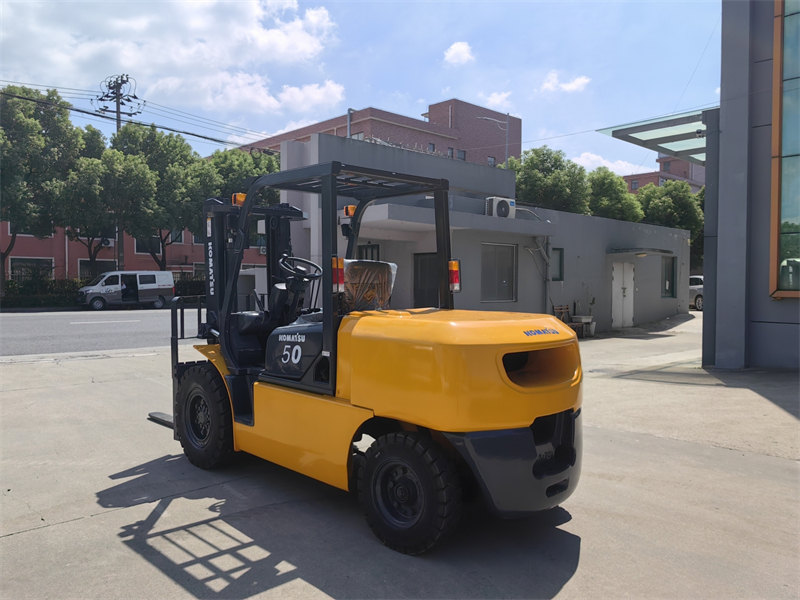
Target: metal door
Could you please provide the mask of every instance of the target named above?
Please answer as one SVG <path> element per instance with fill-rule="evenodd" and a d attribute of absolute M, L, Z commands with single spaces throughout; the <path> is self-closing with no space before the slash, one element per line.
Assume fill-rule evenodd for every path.
<path fill-rule="evenodd" d="M 633 313 L 634 305 L 634 267 L 633 263 L 628 263 L 614 262 L 612 268 L 612 328 L 632 327 L 634 323 Z"/>

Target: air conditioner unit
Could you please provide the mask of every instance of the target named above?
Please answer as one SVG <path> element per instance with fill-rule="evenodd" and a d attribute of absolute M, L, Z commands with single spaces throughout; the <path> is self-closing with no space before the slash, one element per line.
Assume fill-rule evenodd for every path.
<path fill-rule="evenodd" d="M 267 250 L 266 246 L 263 246 L 259 247 L 259 254 L 261 255 L 265 255 L 267 254 Z"/>
<path fill-rule="evenodd" d="M 115 244 L 115 240 L 111 238 L 102 238 L 101 241 L 101 246 L 104 247 L 114 247 Z"/>
<path fill-rule="evenodd" d="M 502 218 L 509 218 L 514 219 L 516 209 L 515 200 L 513 199 L 498 197 L 489 197 L 486 201 L 486 215 L 490 216 L 494 216 Z"/>

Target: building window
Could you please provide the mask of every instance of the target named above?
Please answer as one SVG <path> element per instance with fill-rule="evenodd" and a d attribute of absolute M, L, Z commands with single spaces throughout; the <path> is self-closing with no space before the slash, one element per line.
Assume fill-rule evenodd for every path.
<path fill-rule="evenodd" d="M 160 240 L 158 236 L 153 237 L 146 240 L 135 239 L 135 254 L 150 254 L 150 248 L 153 254 L 160 255 L 161 251 L 160 246 Z"/>
<path fill-rule="evenodd" d="M 668 173 L 671 172 L 671 162 L 668 161 L 663 163 L 663 170 Z"/>
<path fill-rule="evenodd" d="M 517 245 L 481 243 L 481 302 L 503 302 L 516 301 Z"/>
<path fill-rule="evenodd" d="M 433 143 L 429 143 L 428 146 L 428 152 L 432 153 L 435 152 L 435 144 Z"/>
<path fill-rule="evenodd" d="M 176 244 L 183 244 L 183 238 L 184 234 L 183 230 L 172 230 L 170 234 L 171 243 Z"/>
<path fill-rule="evenodd" d="M 774 297 L 800 297 L 800 1 L 776 2 L 773 56 L 772 181 L 770 263 L 770 294 Z"/>
<path fill-rule="evenodd" d="M 495 157 L 489 156 L 487 159 L 488 165 L 493 167 L 494 166 L 496 165 L 496 161 Z"/>
<path fill-rule="evenodd" d="M 661 294 L 662 298 L 667 297 L 676 298 L 675 287 L 675 257 L 667 257 L 662 257 L 661 276 Z"/>
<path fill-rule="evenodd" d="M 659 187 L 663 187 L 667 180 L 668 179 L 659 177 L 659 181 L 658 183 Z"/>
<path fill-rule="evenodd" d="M 380 246 L 377 244 L 368 244 L 364 245 L 358 245 L 358 259 L 363 260 L 367 260 L 380 261 Z"/>
<path fill-rule="evenodd" d="M 206 272 L 206 267 L 205 263 L 193 263 L 193 275 L 195 279 L 205 280 Z"/>
<path fill-rule="evenodd" d="M 564 281 L 564 252 L 563 248 L 553 248 L 551 252 L 550 263 L 550 272 L 552 281 Z"/>
<path fill-rule="evenodd" d="M 193 243 L 196 244 L 200 244 L 200 245 L 204 244 L 204 236 L 201 234 L 195 234 L 197 233 L 193 234 Z"/>
<path fill-rule="evenodd" d="M 447 152 L 447 157 L 449 158 L 453 158 L 454 154 L 454 150 L 452 147 L 448 147 Z"/>
<path fill-rule="evenodd" d="M 52 258 L 36 258 L 10 257 L 11 279 L 18 282 L 47 279 L 53 279 L 53 273 L 54 267 Z"/>
<path fill-rule="evenodd" d="M 464 150 L 457 150 L 457 159 L 460 160 L 465 161 L 466 159 L 466 151 Z"/>
<path fill-rule="evenodd" d="M 637 180 L 632 180 L 631 183 L 631 189 L 633 190 L 637 190 L 639 187 L 639 181 Z"/>
<path fill-rule="evenodd" d="M 360 141 L 364 141 L 364 134 L 363 132 L 359 132 L 351 135 L 351 139 L 357 140 Z"/>
<path fill-rule="evenodd" d="M 253 220 L 251 222 L 249 236 L 249 243 L 250 247 L 256 248 L 266 247 L 266 234 L 258 234 L 258 225 L 259 221 Z"/>
<path fill-rule="evenodd" d="M 95 270 L 92 272 L 89 259 L 79 259 L 79 279 L 88 279 L 93 278 L 100 274 L 116 270 L 116 262 L 113 260 L 95 260 Z"/>
<path fill-rule="evenodd" d="M 34 235 L 29 228 L 21 227 L 14 226 L 9 220 L 8 225 L 8 235 L 11 236 L 16 232 L 17 236 L 22 236 L 33 237 Z M 52 233 L 46 238 L 52 238 L 53 234 Z"/>

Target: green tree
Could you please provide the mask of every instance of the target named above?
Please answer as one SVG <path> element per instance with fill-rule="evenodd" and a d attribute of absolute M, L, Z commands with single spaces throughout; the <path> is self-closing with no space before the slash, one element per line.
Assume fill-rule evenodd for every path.
<path fill-rule="evenodd" d="M 521 159 L 509 158 L 509 168 L 516 171 L 516 186 L 517 200 L 521 202 L 552 209 L 582 214 L 590 214 L 588 201 L 589 189 L 585 168 L 567 159 L 563 151 L 557 151 L 544 146 L 524 151 Z"/>
<path fill-rule="evenodd" d="M 113 138 L 111 146 L 126 155 L 142 157 L 150 169 L 157 177 L 157 185 L 154 210 L 144 218 L 139 218 L 128 226 L 133 236 L 145 242 L 156 241 L 147 245 L 148 251 L 160 270 L 166 270 L 168 261 L 168 247 L 178 240 L 172 233 L 195 228 L 201 209 L 203 197 L 189 195 L 192 190 L 198 194 L 217 190 L 213 183 L 202 190 L 197 189 L 197 181 L 207 181 L 210 176 L 209 170 L 196 165 L 202 161 L 182 136 L 158 131 L 155 126 L 145 128 L 132 124 L 126 124 Z M 194 182 L 186 180 L 193 178 Z"/>
<path fill-rule="evenodd" d="M 627 185 L 622 177 L 617 175 L 607 168 L 602 166 L 587 175 L 590 187 L 589 207 L 593 215 L 601 217 L 634 222 L 640 221 L 644 216 L 639 200 L 627 191 Z"/>
<path fill-rule="evenodd" d="M 105 137 L 101 131 L 88 124 L 84 129 L 80 130 L 84 145 L 80 155 L 83 157 L 100 159 L 107 146 Z"/>
<path fill-rule="evenodd" d="M 155 199 L 158 177 L 148 166 L 143 157 L 134 155 L 126 155 L 114 149 L 107 149 L 103 154 L 101 159 L 104 169 L 100 183 L 103 190 L 103 201 L 123 225 L 125 232 L 134 237 L 139 233 L 140 223 L 149 221 L 158 209 Z"/>
<path fill-rule="evenodd" d="M 639 190 L 638 196 L 645 214 L 645 220 L 650 223 L 675 228 L 690 230 L 691 250 L 691 266 L 694 268 L 702 266 L 703 248 L 703 236 L 704 216 L 697 196 L 691 192 L 689 184 L 683 181 L 668 180 L 661 188 L 650 183 Z"/>
<path fill-rule="evenodd" d="M 247 187 L 244 183 L 246 179 L 279 171 L 280 167 L 279 161 L 276 156 L 259 152 L 247 153 L 234 149 L 214 152 L 210 159 L 221 178 L 221 187 L 219 195 L 224 198 L 230 198 L 233 193 L 240 193 L 247 192 Z M 279 192 L 275 190 L 262 190 L 259 200 L 259 204 L 273 204 L 279 202 Z"/>
<path fill-rule="evenodd" d="M 108 171 L 102 159 L 82 157 L 77 162 L 74 169 L 68 175 L 60 195 L 56 223 L 65 229 L 66 234 L 70 240 L 78 241 L 87 248 L 91 277 L 97 276 L 96 260 L 103 246 L 103 239 L 113 233 L 117 218 L 108 202 L 108 197 L 103 186 L 109 183 Z"/>
<path fill-rule="evenodd" d="M 83 147 L 82 135 L 69 119 L 69 104 L 63 101 L 55 90 L 50 90 L 45 93 L 19 86 L 6 86 L 0 96 L 0 211 L 0 220 L 11 223 L 11 237 L 6 248 L 0 248 L 0 284 L 5 280 L 5 262 L 13 249 L 19 232 L 30 233 L 42 239 L 54 233 L 53 211 L 60 187 Z"/>

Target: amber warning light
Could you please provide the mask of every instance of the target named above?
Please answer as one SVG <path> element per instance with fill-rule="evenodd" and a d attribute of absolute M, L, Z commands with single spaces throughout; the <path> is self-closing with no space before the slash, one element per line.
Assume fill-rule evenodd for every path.
<path fill-rule="evenodd" d="M 452 259 L 448 262 L 449 272 L 449 286 L 450 292 L 456 293 L 461 291 L 460 263 L 460 259 Z"/>
<path fill-rule="evenodd" d="M 232 195 L 232 204 L 236 206 L 242 206 L 244 203 L 246 198 L 246 194 L 244 193 L 235 193 L 233 194 Z"/>
<path fill-rule="evenodd" d="M 334 256 L 332 257 L 333 289 L 333 293 L 344 293 L 344 258 Z"/>
<path fill-rule="evenodd" d="M 356 205 L 346 205 L 344 208 L 344 216 L 347 217 L 352 217 L 355 215 L 356 209 Z"/>

